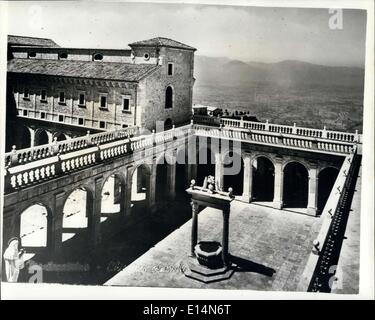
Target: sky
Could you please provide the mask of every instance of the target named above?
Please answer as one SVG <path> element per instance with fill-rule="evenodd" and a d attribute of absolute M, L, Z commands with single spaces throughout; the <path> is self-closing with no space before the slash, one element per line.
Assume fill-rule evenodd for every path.
<path fill-rule="evenodd" d="M 128 48 L 129 43 L 158 36 L 167 37 L 191 45 L 199 50 L 195 54 L 214 57 L 226 57 L 247 62 L 276 62 L 286 60 L 297 60 L 326 65 L 363 67 L 365 55 L 366 11 L 343 9 L 342 22 L 342 29 L 331 29 L 328 24 L 334 13 L 329 13 L 328 9 L 294 8 L 285 8 L 180 4 L 110 2 L 67 2 L 63 1 L 25 2 L 8 2 L 9 34 L 51 38 L 61 46 L 89 48 Z"/>

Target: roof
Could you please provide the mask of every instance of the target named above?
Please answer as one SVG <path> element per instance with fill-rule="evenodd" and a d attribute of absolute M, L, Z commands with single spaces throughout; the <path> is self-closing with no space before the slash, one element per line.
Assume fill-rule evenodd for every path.
<path fill-rule="evenodd" d="M 207 109 L 208 111 L 212 111 L 221 110 L 221 108 L 213 106 L 208 106 Z"/>
<path fill-rule="evenodd" d="M 207 106 L 199 105 L 195 105 L 194 104 L 193 109 L 207 109 Z"/>
<path fill-rule="evenodd" d="M 147 64 L 135 64 L 106 62 L 91 62 L 83 61 L 61 60 L 33 59 L 15 59 L 8 61 L 8 72 L 13 73 L 23 73 L 44 75 L 94 79 L 124 81 L 138 81 L 160 67 L 155 65 Z"/>
<path fill-rule="evenodd" d="M 136 42 L 129 44 L 130 47 L 141 46 L 145 46 L 168 47 L 184 49 L 189 50 L 193 50 L 195 51 L 197 49 L 177 41 L 167 38 L 159 37 L 158 37 L 150 39 Z"/>
<path fill-rule="evenodd" d="M 59 47 L 53 40 L 46 38 L 30 37 L 24 36 L 8 35 L 8 44 L 12 45 L 25 46 L 33 46 L 52 47 Z"/>

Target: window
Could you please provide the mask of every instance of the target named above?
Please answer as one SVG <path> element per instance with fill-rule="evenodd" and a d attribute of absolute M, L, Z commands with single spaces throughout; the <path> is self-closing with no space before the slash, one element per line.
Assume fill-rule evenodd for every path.
<path fill-rule="evenodd" d="M 168 63 L 168 75 L 171 76 L 173 75 L 173 63 Z"/>
<path fill-rule="evenodd" d="M 129 98 L 123 98 L 123 111 L 125 111 L 129 112 L 130 110 L 130 102 Z"/>
<path fill-rule="evenodd" d="M 58 120 L 60 122 L 64 122 L 64 115 L 59 115 Z"/>
<path fill-rule="evenodd" d="M 28 116 L 28 110 L 25 110 L 24 108 L 23 112 L 23 116 Z"/>
<path fill-rule="evenodd" d="M 149 53 L 145 53 L 144 56 L 144 60 L 148 61 L 150 58 L 150 57 Z"/>
<path fill-rule="evenodd" d="M 172 87 L 168 86 L 166 90 L 165 97 L 165 106 L 166 110 L 168 108 L 172 108 L 173 106 L 173 91 Z"/>
<path fill-rule="evenodd" d="M 79 94 L 79 106 L 85 106 L 85 95 L 86 94 L 83 93 Z"/>
<path fill-rule="evenodd" d="M 164 125 L 164 130 L 168 130 L 172 128 L 173 124 L 172 119 L 169 118 L 165 120 Z"/>
<path fill-rule="evenodd" d="M 59 54 L 59 59 L 67 59 L 68 58 L 68 54 L 66 52 L 62 52 L 60 53 Z"/>
<path fill-rule="evenodd" d="M 41 120 L 42 119 L 46 119 L 46 113 L 45 112 L 41 112 L 40 115 Z"/>
<path fill-rule="evenodd" d="M 28 88 L 24 88 L 24 97 L 23 98 L 28 100 L 29 98 L 29 89 Z"/>
<path fill-rule="evenodd" d="M 46 90 L 42 89 L 44 90 L 41 90 L 41 95 L 40 100 L 43 102 L 47 101 L 46 100 Z"/>
<path fill-rule="evenodd" d="M 107 109 L 107 97 L 102 95 L 101 97 L 100 95 L 100 108 L 105 109 Z"/>
<path fill-rule="evenodd" d="M 84 118 L 78 118 L 78 124 L 80 125 L 84 125 Z"/>
<path fill-rule="evenodd" d="M 104 121 L 100 121 L 99 123 L 99 127 L 102 128 L 106 128 L 106 122 Z"/>
<path fill-rule="evenodd" d="M 62 90 L 59 94 L 59 103 L 61 103 L 61 104 L 65 103 L 65 94 Z"/>
<path fill-rule="evenodd" d="M 93 60 L 95 61 L 99 61 L 103 60 L 103 55 L 100 53 L 95 53 L 93 56 Z"/>

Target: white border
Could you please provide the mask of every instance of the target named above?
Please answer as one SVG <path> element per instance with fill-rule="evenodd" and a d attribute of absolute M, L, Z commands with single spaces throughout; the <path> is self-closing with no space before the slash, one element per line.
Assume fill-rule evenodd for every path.
<path fill-rule="evenodd" d="M 241 0 L 226 1 L 222 0 L 200 0 L 170 1 L 152 0 L 156 3 L 177 3 L 210 4 L 277 7 L 332 8 L 344 8 L 363 9 L 367 10 L 367 28 L 366 51 L 363 138 L 362 186 L 361 219 L 360 272 L 360 293 L 356 295 L 348 295 L 296 292 L 271 292 L 244 290 L 194 289 L 184 289 L 117 287 L 85 286 L 78 286 L 43 284 L 19 284 L 1 283 L 1 299 L 8 299 L 158 299 L 176 300 L 181 299 L 256 299 L 325 299 L 329 300 L 344 299 L 374 299 L 374 162 L 374 46 L 374 4 L 372 0 L 271 0 L 267 1 Z M 6 50 L 8 17 L 7 12 L 7 2 L 0 0 L 0 42 L 2 50 L 0 50 L 0 104 L 5 111 Z M 5 121 L 4 112 L 0 112 L 0 127 L 5 129 Z M 0 148 L 4 151 L 5 141 L 5 135 L 1 134 Z M 102 2 L 132 2 L 121 0 L 102 0 Z M 3 169 L 3 156 L 0 156 L 0 165 Z M 1 183 L 0 194 L 3 195 L 3 183 Z M 1 212 L 3 207 L 1 196 L 0 204 Z M 151 2 L 144 0 L 140 0 L 137 2 Z M 2 231 L 2 218 L 0 224 Z"/>

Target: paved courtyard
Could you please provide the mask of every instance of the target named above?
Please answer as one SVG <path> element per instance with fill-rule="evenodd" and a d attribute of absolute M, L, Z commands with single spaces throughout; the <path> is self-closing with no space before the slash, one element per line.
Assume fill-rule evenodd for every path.
<path fill-rule="evenodd" d="M 223 281 L 206 284 L 185 277 L 181 268 L 190 252 L 191 221 L 189 221 L 173 232 L 108 281 L 104 285 L 123 286 L 176 287 L 269 290 L 282 290 L 295 291 L 311 251 L 312 243 L 320 229 L 320 219 L 298 213 L 282 211 L 260 205 L 243 203 L 238 201 L 233 201 L 231 210 L 230 223 L 229 247 L 231 255 L 242 260 L 241 269 L 235 272 L 231 278 Z M 222 216 L 221 211 L 207 207 L 199 215 L 199 240 L 217 240 L 221 242 L 222 222 Z"/>

